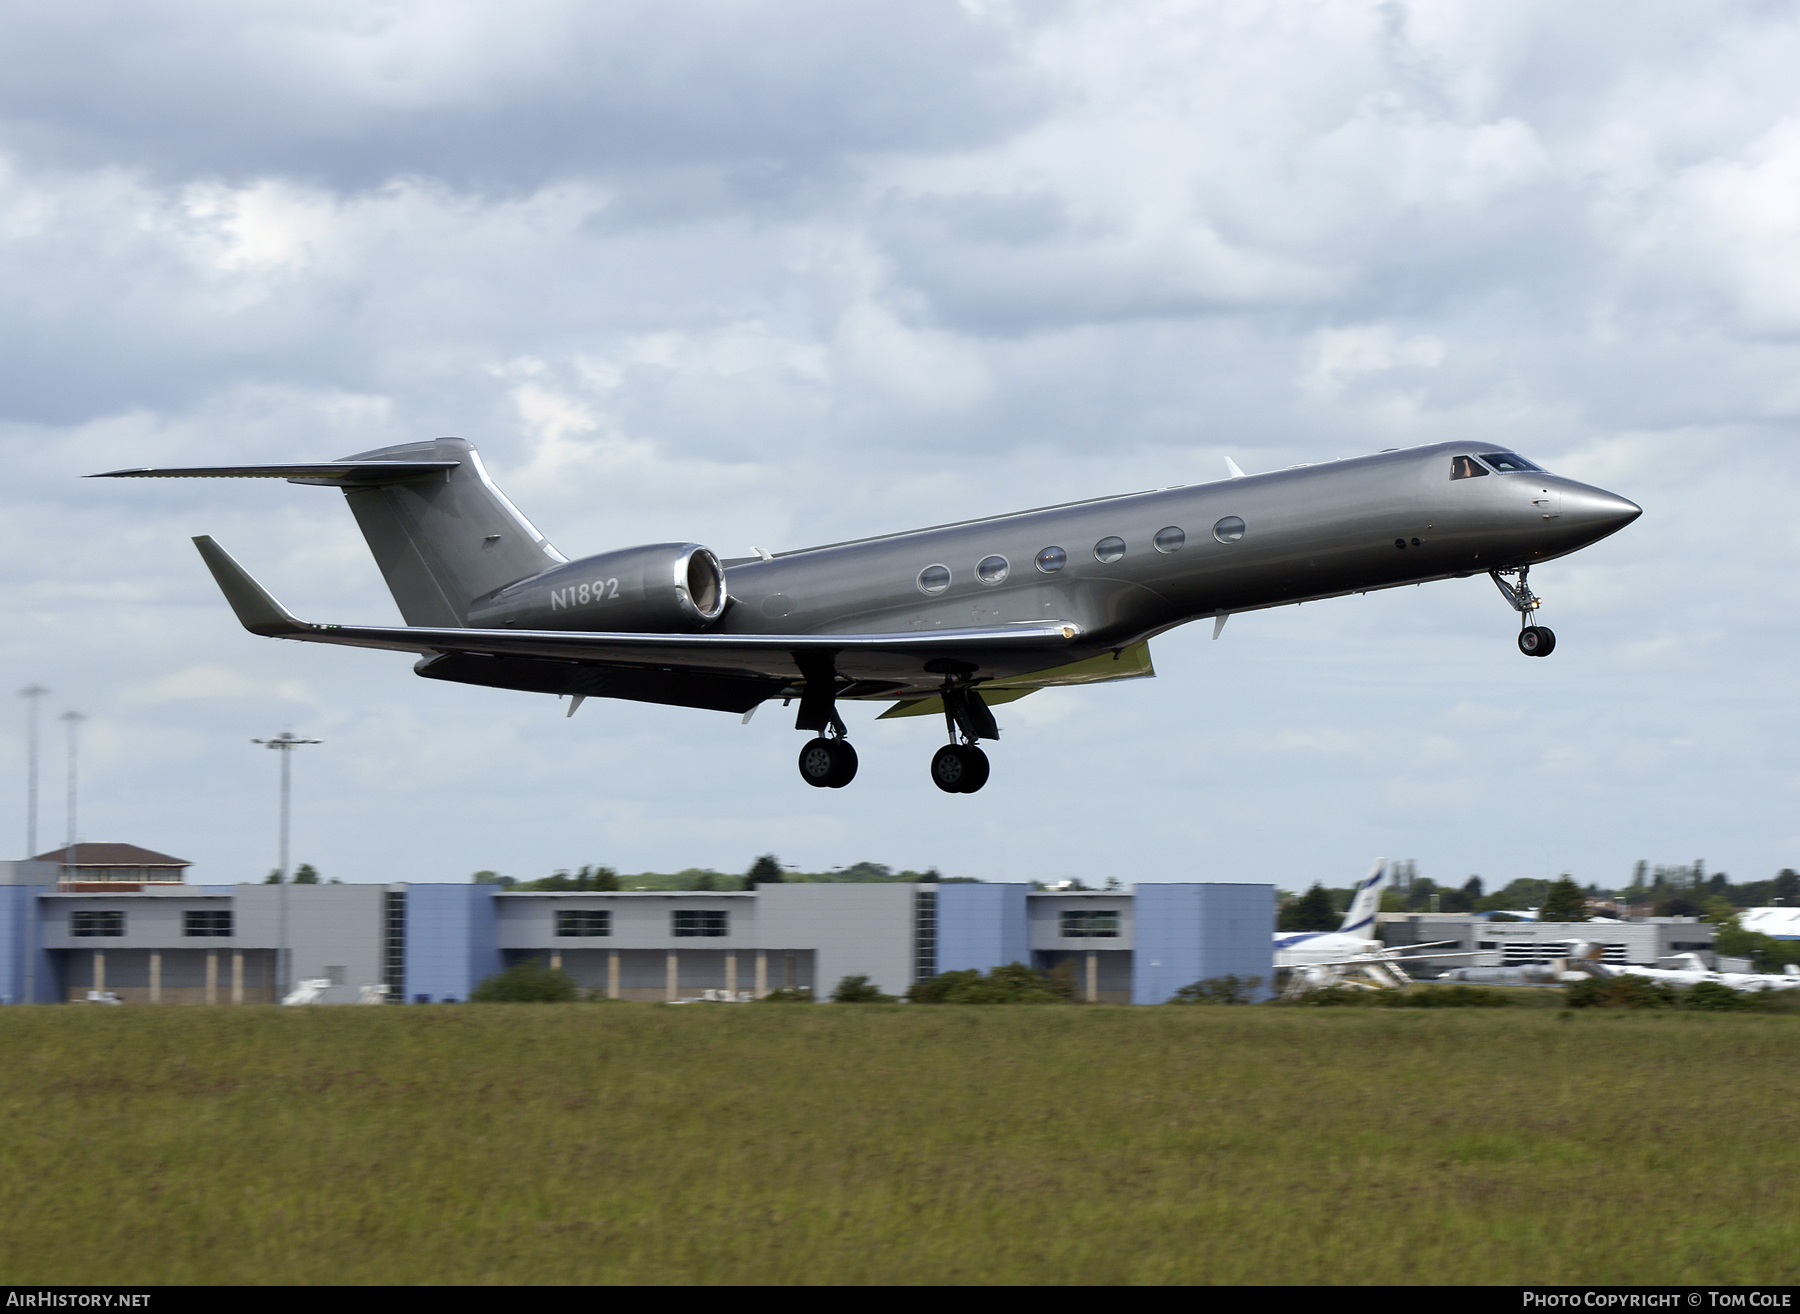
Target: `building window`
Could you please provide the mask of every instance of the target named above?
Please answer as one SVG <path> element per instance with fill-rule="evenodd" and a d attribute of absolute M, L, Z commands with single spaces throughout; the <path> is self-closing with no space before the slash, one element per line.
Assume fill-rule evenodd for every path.
<path fill-rule="evenodd" d="M 1118 923 L 1119 915 L 1117 911 L 1080 911 L 1070 910 L 1061 912 L 1061 935 L 1066 938 L 1117 938 L 1119 934 Z"/>
<path fill-rule="evenodd" d="M 123 911 L 75 911 L 70 914 L 70 934 L 74 937 L 120 937 L 124 935 L 125 915 Z"/>
<path fill-rule="evenodd" d="M 915 980 L 927 980 L 936 975 L 937 895 L 935 891 L 921 890 L 916 894 L 915 913 Z"/>
<path fill-rule="evenodd" d="M 233 932 L 233 913 L 229 910 L 187 910 L 183 916 L 183 935 L 191 937 L 230 937 Z"/>
<path fill-rule="evenodd" d="M 673 936 L 678 937 L 722 937 L 728 935 L 728 921 L 729 915 L 728 911 L 695 910 L 691 911 L 677 911 L 673 913 Z"/>
<path fill-rule="evenodd" d="M 595 937 L 610 936 L 610 910 L 571 910 L 555 912 L 555 934 L 560 937 Z"/>
<path fill-rule="evenodd" d="M 386 1001 L 392 1003 L 404 1003 L 406 900 L 405 892 L 389 891 L 385 897 L 385 930 L 383 948 L 383 982 L 387 987 Z"/>

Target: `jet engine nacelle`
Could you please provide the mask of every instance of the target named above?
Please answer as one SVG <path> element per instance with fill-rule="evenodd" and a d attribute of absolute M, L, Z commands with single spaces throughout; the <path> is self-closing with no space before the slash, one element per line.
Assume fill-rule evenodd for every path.
<path fill-rule="evenodd" d="M 469 626 L 546 630 L 665 633 L 700 631 L 719 619 L 727 603 L 725 579 L 719 561 L 709 549 L 696 544 L 667 543 L 628 548 L 578 560 L 506 586 L 470 604 L 467 615 Z"/>

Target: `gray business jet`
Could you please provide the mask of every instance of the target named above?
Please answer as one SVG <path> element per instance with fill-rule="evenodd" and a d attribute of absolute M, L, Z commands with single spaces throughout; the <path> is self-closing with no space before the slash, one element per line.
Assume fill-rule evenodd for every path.
<path fill-rule="evenodd" d="M 1232 477 L 785 552 L 722 560 L 698 543 L 655 543 L 569 561 L 492 484 L 472 444 L 449 438 L 382 449 L 327 463 L 118 470 L 101 477 L 264 477 L 342 489 L 405 621 L 404 627 L 319 625 L 294 618 L 209 536 L 193 540 L 241 623 L 255 635 L 420 653 L 414 672 L 431 679 L 570 696 L 570 714 L 588 696 L 751 713 L 766 700 L 799 701 L 796 729 L 813 732 L 798 761 L 808 785 L 841 788 L 858 768 L 836 703 L 848 699 L 893 702 L 883 717 L 943 714 L 949 742 L 932 757 L 931 779 L 948 793 L 974 793 L 988 780 L 989 762 L 978 742 L 1000 737 L 991 708 L 1043 688 L 1153 676 L 1148 640 L 1187 621 L 1213 619 L 1215 639 L 1231 614 L 1486 572 L 1520 618 L 1519 650 L 1547 657 L 1556 638 L 1536 621 L 1529 569 L 1598 541 L 1639 517 L 1641 508 L 1620 496 L 1550 474 L 1515 453 L 1455 442 L 1249 476 L 1227 461 Z"/>

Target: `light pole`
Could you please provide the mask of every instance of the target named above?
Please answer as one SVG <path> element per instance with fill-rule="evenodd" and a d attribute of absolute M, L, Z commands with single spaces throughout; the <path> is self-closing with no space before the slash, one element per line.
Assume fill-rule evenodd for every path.
<path fill-rule="evenodd" d="M 28 700 L 28 769 L 26 851 L 24 855 L 28 859 L 37 857 L 38 783 L 38 701 L 51 691 L 35 683 L 19 691 L 20 696 Z"/>
<path fill-rule="evenodd" d="M 288 989 L 287 899 L 291 778 L 291 752 L 299 746 L 320 744 L 321 740 L 300 738 L 285 730 L 280 735 L 266 740 L 254 738 L 251 742 L 281 752 L 279 844 L 279 858 L 277 996 L 285 996 Z"/>

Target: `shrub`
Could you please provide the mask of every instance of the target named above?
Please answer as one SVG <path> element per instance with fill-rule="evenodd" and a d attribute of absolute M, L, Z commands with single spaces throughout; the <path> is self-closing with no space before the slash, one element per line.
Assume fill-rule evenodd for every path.
<path fill-rule="evenodd" d="M 1677 991 L 1665 982 L 1634 975 L 1625 975 L 1611 978 L 1591 978 L 1571 984 L 1565 988 L 1566 1004 L 1571 1008 L 1652 1008 L 1673 1006 L 1677 1000 Z"/>
<path fill-rule="evenodd" d="M 1342 985 L 1333 985 L 1305 992 L 1282 1001 L 1288 1004 L 1329 1007 L 1334 1006 L 1371 1006 L 1379 1003 L 1375 991 L 1357 989 Z"/>
<path fill-rule="evenodd" d="M 1389 1007 L 1422 1008 L 1510 1007 L 1515 999 L 1501 991 L 1471 985 L 1452 985 L 1448 986 L 1427 986 L 1385 995 L 1382 1002 Z"/>
<path fill-rule="evenodd" d="M 577 984 L 569 974 L 560 969 L 549 968 L 540 959 L 526 959 L 499 974 L 484 979 L 471 994 L 470 1002 L 511 1002 L 515 1003 L 572 1002 L 578 998 Z"/>
<path fill-rule="evenodd" d="M 909 990 L 907 998 L 914 1003 L 945 1004 L 1033 1004 L 1066 1002 L 1048 978 L 1023 964 L 1015 963 L 993 968 L 987 976 L 973 969 L 942 973 L 918 982 Z"/>
<path fill-rule="evenodd" d="M 1251 1003 L 1262 984 L 1262 977 L 1241 978 L 1235 975 L 1224 975 L 1195 982 L 1178 990 L 1169 1002 L 1175 1004 L 1210 1004 L 1227 1005 Z"/>
<path fill-rule="evenodd" d="M 831 997 L 832 1003 L 896 1003 L 896 997 L 884 993 L 864 975 L 842 977 Z"/>
<path fill-rule="evenodd" d="M 813 997 L 810 988 L 803 987 L 772 989 L 755 1002 L 764 1003 L 812 1003 Z"/>
<path fill-rule="evenodd" d="M 1701 981 L 1688 988 L 1682 1001 L 1683 1007 L 1707 1011 L 1732 1011 L 1742 1008 L 1749 1002 L 1746 996 L 1719 982 Z"/>

